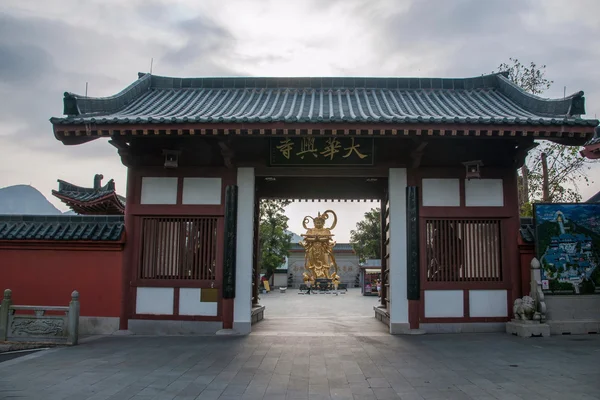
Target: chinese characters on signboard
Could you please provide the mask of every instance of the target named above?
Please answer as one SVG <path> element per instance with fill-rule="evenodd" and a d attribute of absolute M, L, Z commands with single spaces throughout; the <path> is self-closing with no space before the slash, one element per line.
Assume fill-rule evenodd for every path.
<path fill-rule="evenodd" d="M 271 165 L 345 165 L 349 166 L 356 165 L 374 165 L 374 147 L 372 138 L 338 137 L 286 137 L 282 138 L 272 138 L 270 145 L 270 155 Z"/>

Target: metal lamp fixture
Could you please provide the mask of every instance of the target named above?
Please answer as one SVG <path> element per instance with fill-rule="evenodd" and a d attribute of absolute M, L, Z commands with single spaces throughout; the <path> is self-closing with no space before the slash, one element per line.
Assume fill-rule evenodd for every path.
<path fill-rule="evenodd" d="M 477 160 L 473 161 L 470 161 L 461 163 L 466 166 L 466 179 L 470 180 L 471 179 L 477 179 L 481 178 L 481 168 L 479 167 L 483 166 L 483 164 L 481 160 Z"/>

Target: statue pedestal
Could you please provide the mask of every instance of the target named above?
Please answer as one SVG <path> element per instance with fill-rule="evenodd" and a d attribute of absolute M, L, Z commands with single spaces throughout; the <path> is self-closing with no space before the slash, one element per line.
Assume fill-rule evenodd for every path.
<path fill-rule="evenodd" d="M 550 337 L 550 326 L 546 323 L 540 323 L 539 321 L 525 320 L 518 320 L 514 319 L 506 324 L 506 333 L 512 334 L 521 337 L 529 338 L 530 337 Z"/>

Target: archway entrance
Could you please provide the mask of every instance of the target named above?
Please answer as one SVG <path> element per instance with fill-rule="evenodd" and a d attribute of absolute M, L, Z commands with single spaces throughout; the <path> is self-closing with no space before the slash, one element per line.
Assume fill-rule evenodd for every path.
<path fill-rule="evenodd" d="M 337 242 L 331 249 L 330 261 L 335 260 L 335 267 L 325 269 L 320 279 L 316 279 L 318 271 L 307 270 L 305 266 L 312 264 L 305 248 L 297 243 L 302 237 L 296 237 L 287 260 L 284 274 L 280 271 L 267 281 L 272 286 L 270 292 L 265 292 L 262 280 L 263 265 L 261 261 L 260 220 L 260 202 L 272 199 L 290 200 L 310 205 L 302 207 L 307 215 L 316 217 L 320 213 L 331 210 L 325 229 L 332 225 L 333 214 L 348 209 L 353 202 L 366 202 L 373 207 L 385 209 L 388 187 L 387 170 L 367 176 L 357 176 L 355 171 L 322 171 L 314 172 L 308 169 L 270 175 L 268 169 L 256 175 L 255 228 L 252 293 L 253 331 L 263 334 L 284 333 L 306 334 L 316 332 L 331 334 L 345 332 L 386 332 L 385 326 L 375 319 L 374 307 L 386 310 L 387 277 L 385 240 L 381 240 L 381 261 L 378 266 L 378 278 L 383 278 L 383 297 L 373 296 L 363 296 L 361 271 L 358 258 L 348 243 L 341 243 L 337 238 L 341 235 L 339 229 L 333 229 L 330 233 L 334 235 L 328 243 Z M 385 237 L 387 222 L 382 218 L 379 237 Z M 296 219 L 303 219 L 304 215 L 291 215 Z M 307 230 L 303 229 L 294 233 L 305 234 Z M 299 221 L 292 221 L 292 225 L 299 226 Z M 362 217 L 363 213 L 354 207 L 356 212 Z M 264 321 L 256 325 L 264 316 Z"/>

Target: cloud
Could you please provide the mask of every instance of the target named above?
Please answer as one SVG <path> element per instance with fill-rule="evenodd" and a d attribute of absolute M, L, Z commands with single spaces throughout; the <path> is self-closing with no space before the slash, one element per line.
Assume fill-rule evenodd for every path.
<path fill-rule="evenodd" d="M 208 0 L 200 2 L 189 0 L 106 0 L 99 2 L 64 0 L 60 2 L 3 0 L 0 6 L 0 97 L 4 100 L 0 112 L 0 149 L 12 152 L 0 160 L 0 186 L 17 183 L 31 183 L 46 194 L 54 187 L 57 177 L 86 185 L 97 172 L 116 179 L 118 189 L 124 194 L 125 172 L 113 148 L 103 140 L 72 147 L 64 146 L 54 138 L 48 118 L 62 115 L 62 97 L 65 90 L 83 94 L 88 81 L 90 96 L 108 96 L 116 93 L 136 79 L 138 71 L 148 72 L 152 58 L 154 74 L 180 76 L 226 75 L 297 76 L 335 75 L 400 76 L 474 76 L 491 72 L 510 57 L 547 65 L 547 77 L 556 83 L 545 95 L 555 97 L 581 90 L 586 92 L 588 116 L 600 115 L 600 47 L 596 42 L 600 34 L 597 17 L 600 13 L 600 2 L 593 0 L 454 0 L 304 0 L 290 1 L 268 0 Z M 597 189 L 585 188 L 586 197 Z M 600 175 L 600 166 L 591 172 Z"/>

